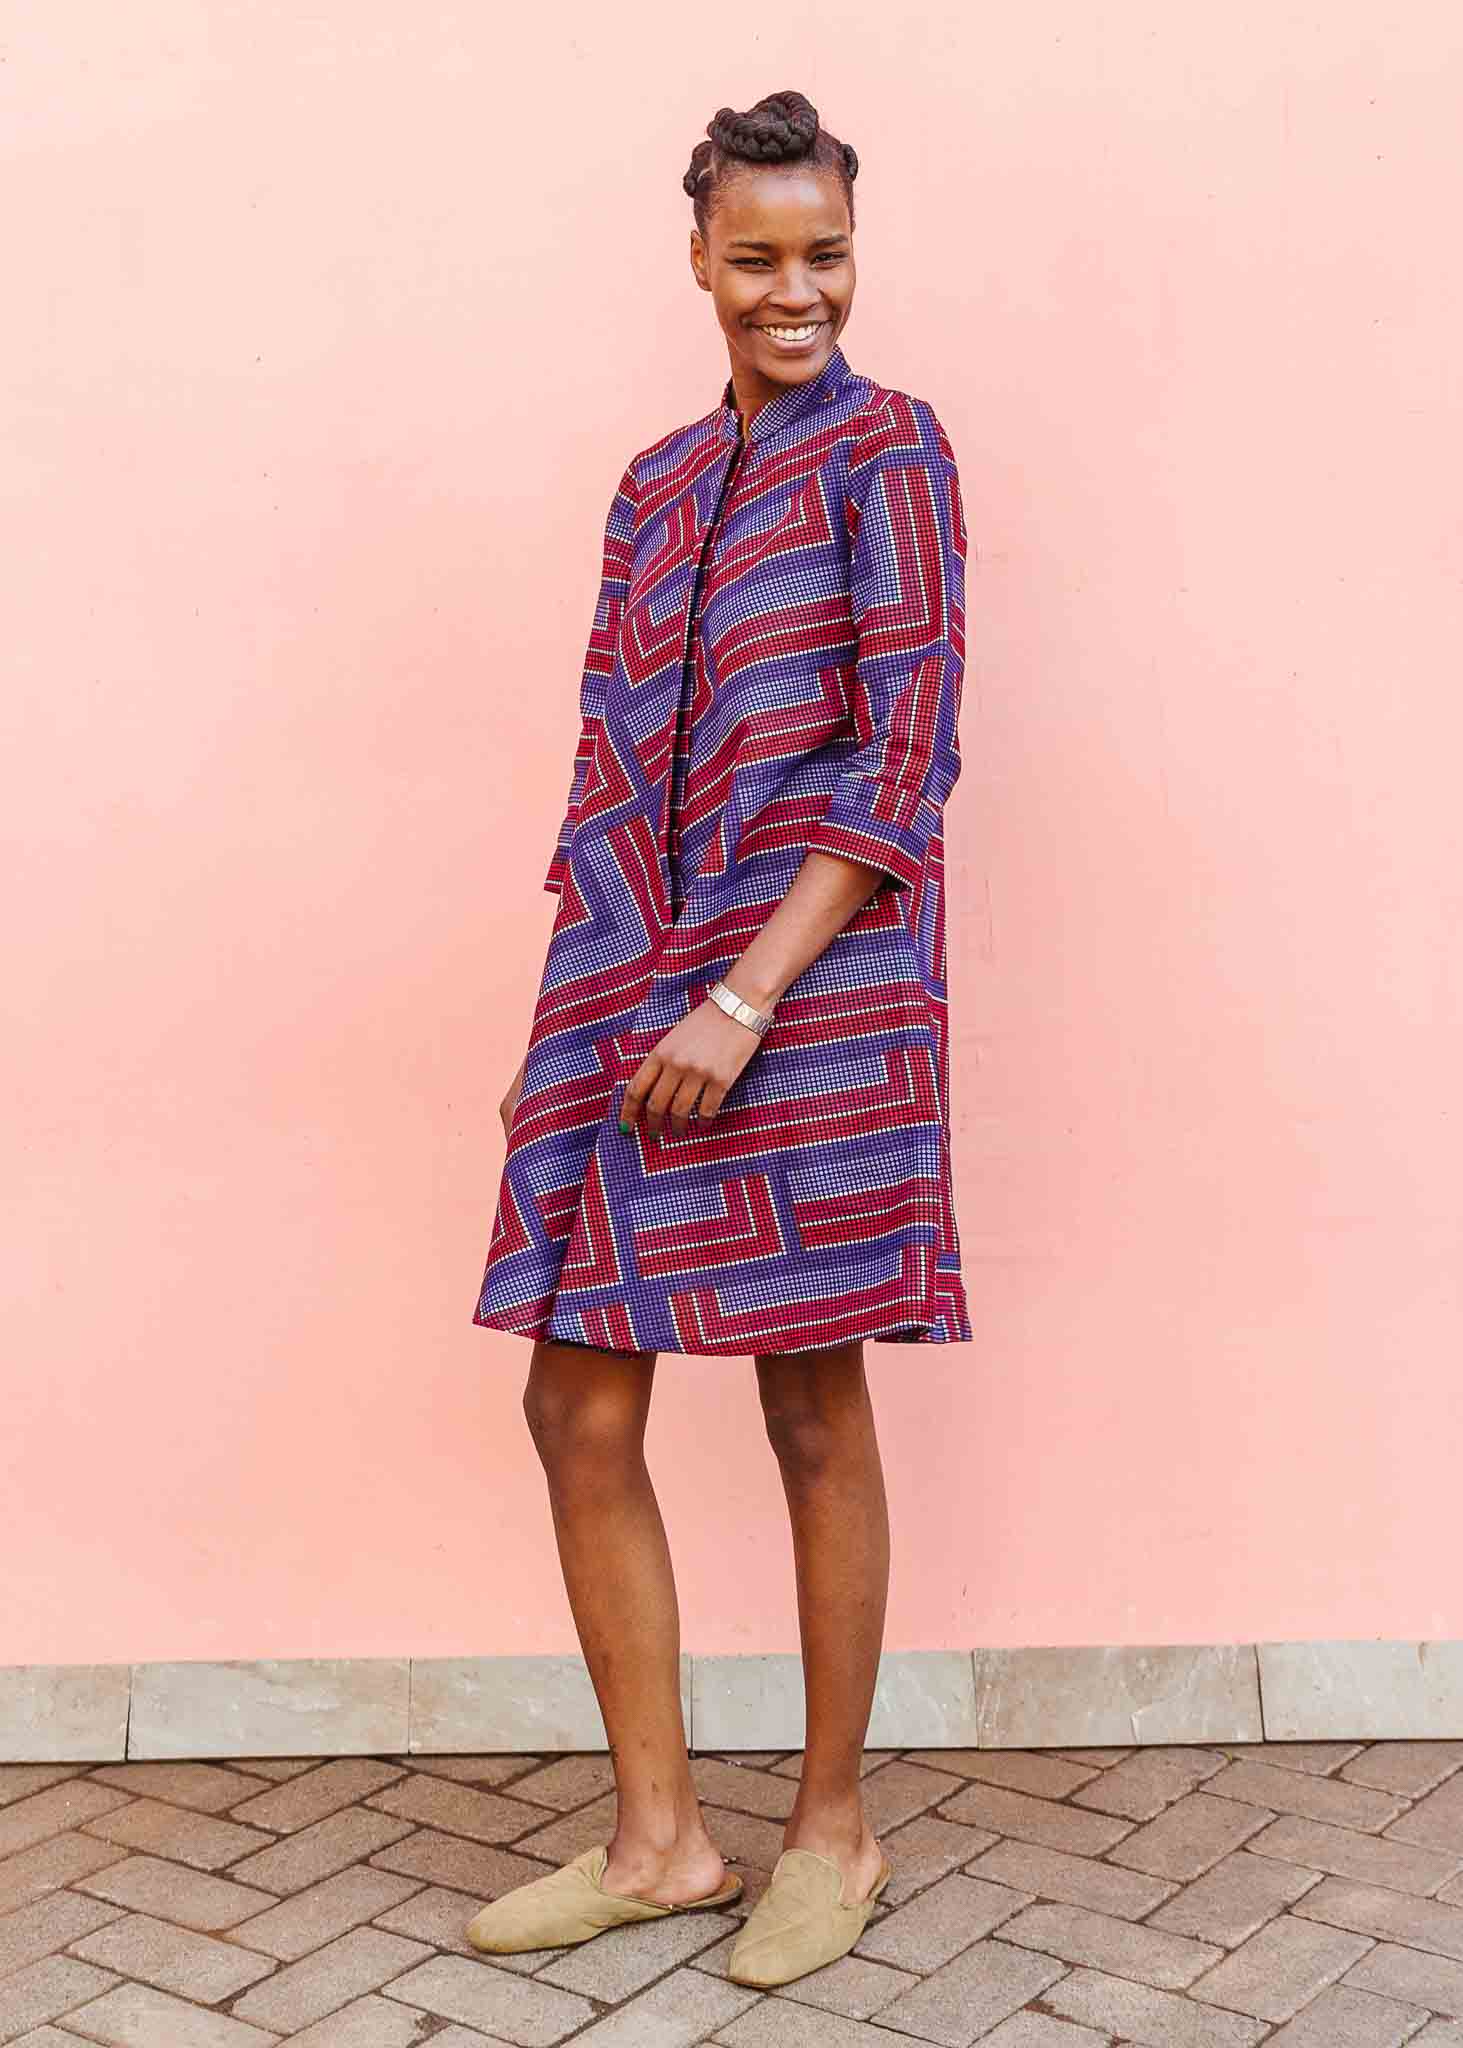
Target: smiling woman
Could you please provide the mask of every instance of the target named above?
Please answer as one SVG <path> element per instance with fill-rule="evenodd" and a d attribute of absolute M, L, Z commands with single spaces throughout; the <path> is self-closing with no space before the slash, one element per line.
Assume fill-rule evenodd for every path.
<path fill-rule="evenodd" d="M 966 536 L 955 454 L 929 402 L 852 370 L 839 343 L 854 304 L 853 149 L 826 132 L 805 96 L 786 91 L 713 119 L 682 180 L 694 206 L 689 267 L 714 309 L 731 368 L 717 406 L 630 457 L 604 526 L 601 585 L 580 686 L 580 734 L 566 809 L 544 880 L 559 899 L 526 1055 L 502 1108 L 509 1149 L 474 1322 L 534 1340 L 524 1409 L 548 1478 L 566 1586 L 614 1759 L 619 1814 L 613 1839 L 483 1908 L 467 1936 L 490 1953 L 576 1942 L 619 1922 L 728 1900 L 735 1891 L 697 1806 L 681 1721 L 675 1586 L 642 1445 L 658 1353 L 751 1357 L 792 1520 L 806 1699 L 806 1752 L 781 1859 L 727 1959 L 735 1982 L 782 1984 L 850 1950 L 891 1872 L 861 1808 L 860 1763 L 880 1654 L 889 1567 L 887 1511 L 863 1353 L 865 1339 L 914 1347 L 970 1341 L 951 1186 L 942 811 L 958 776 Z"/>
<path fill-rule="evenodd" d="M 697 145 L 683 179 L 696 219 L 692 258 L 699 284 L 714 295 L 717 314 L 731 351 L 734 382 L 739 366 L 754 404 L 774 395 L 784 380 L 772 363 L 788 360 L 822 366 L 851 310 L 855 283 L 853 182 L 859 166 L 856 151 L 820 127 L 816 110 L 800 93 L 772 94 L 745 116 L 723 107 L 708 126 L 708 139 Z M 716 216 L 718 267 L 709 262 L 712 214 Z M 785 166 L 781 176 L 769 179 L 756 174 L 776 162 Z M 785 274 L 789 258 L 799 266 L 800 286 Z"/>

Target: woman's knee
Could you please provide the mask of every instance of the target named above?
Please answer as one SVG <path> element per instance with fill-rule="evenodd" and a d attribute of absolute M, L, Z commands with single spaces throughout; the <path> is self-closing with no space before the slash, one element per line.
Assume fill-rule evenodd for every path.
<path fill-rule="evenodd" d="M 816 1368 L 790 1354 L 757 1358 L 759 1392 L 767 1437 L 785 1474 L 801 1479 L 814 1479 L 839 1458 L 860 1426 L 866 1392 L 860 1357 L 822 1361 Z"/>
<path fill-rule="evenodd" d="M 536 1358 L 525 1385 L 522 1406 L 530 1434 L 545 1468 L 564 1469 L 582 1466 L 604 1472 L 616 1463 L 642 1455 L 648 1396 L 649 1371 L 626 1358 L 597 1370 L 580 1359 Z"/>

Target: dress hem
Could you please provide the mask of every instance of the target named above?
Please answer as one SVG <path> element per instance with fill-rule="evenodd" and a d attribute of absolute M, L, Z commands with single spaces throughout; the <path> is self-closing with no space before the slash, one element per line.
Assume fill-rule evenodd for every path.
<path fill-rule="evenodd" d="M 797 1352 L 834 1348 L 853 1342 L 879 1342 L 935 1345 L 973 1341 L 973 1333 L 967 1329 L 948 1336 L 928 1321 L 906 1320 L 892 1324 L 886 1323 L 875 1329 L 852 1329 L 828 1339 L 824 1344 L 792 1347 Z M 628 1347 L 590 1344 L 588 1340 L 560 1336 L 541 1321 L 527 1326 L 507 1320 L 507 1312 L 501 1315 L 486 1316 L 475 1312 L 471 1319 L 472 1326 L 503 1331 L 532 1341 L 547 1340 L 607 1351 L 626 1351 Z M 669 1356 L 748 1357 L 774 1354 L 771 1346 L 764 1353 L 758 1341 L 743 1341 L 734 1346 L 719 1347 L 645 1346 L 646 1351 Z M 897 1335 L 901 1331 L 915 1331 L 915 1335 Z"/>

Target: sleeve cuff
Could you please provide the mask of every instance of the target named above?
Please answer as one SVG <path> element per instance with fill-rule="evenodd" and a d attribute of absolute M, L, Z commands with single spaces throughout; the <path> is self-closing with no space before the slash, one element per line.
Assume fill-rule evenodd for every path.
<path fill-rule="evenodd" d="M 912 887 L 920 880 L 930 840 L 942 823 L 939 809 L 916 789 L 886 783 L 874 777 L 854 774 L 845 777 L 808 839 L 808 847 L 884 869 L 897 885 Z"/>

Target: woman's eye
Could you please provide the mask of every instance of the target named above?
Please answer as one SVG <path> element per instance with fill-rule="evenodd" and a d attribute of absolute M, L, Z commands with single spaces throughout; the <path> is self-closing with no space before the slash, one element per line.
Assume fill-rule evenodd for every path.
<path fill-rule="evenodd" d="M 813 260 L 818 263 L 838 263 L 845 259 L 843 252 L 823 252 Z M 755 258 L 732 259 L 734 267 L 759 267 L 765 263 L 765 259 Z"/>

